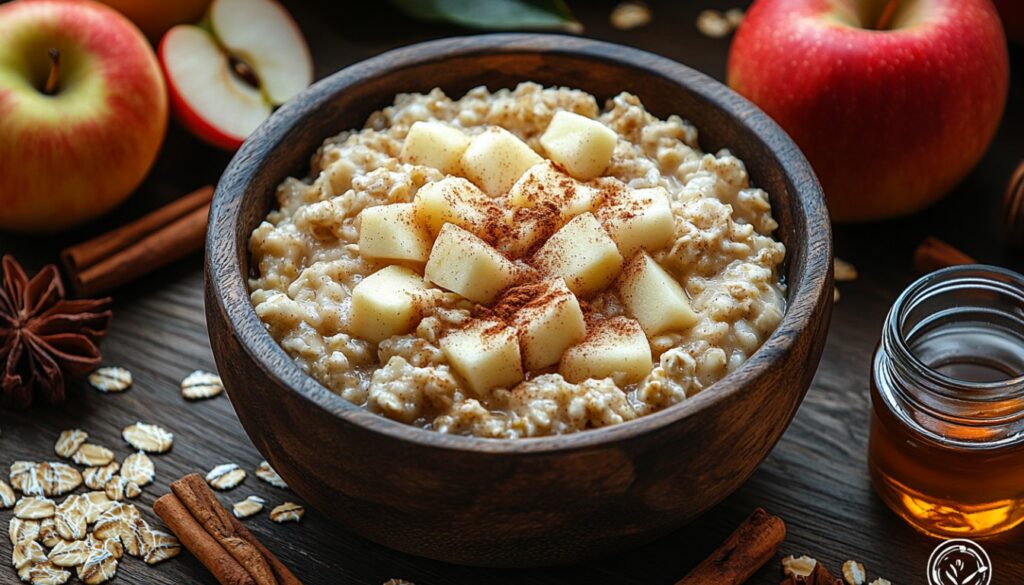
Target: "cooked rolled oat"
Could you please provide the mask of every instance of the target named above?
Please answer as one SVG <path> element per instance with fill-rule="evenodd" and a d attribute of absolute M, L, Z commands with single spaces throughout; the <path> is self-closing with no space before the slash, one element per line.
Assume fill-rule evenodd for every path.
<path fill-rule="evenodd" d="M 220 395 L 224 390 L 223 384 L 220 377 L 216 374 L 199 370 L 196 370 L 187 376 L 181 383 L 181 391 L 184 398 L 191 401 L 211 398 Z"/>
<path fill-rule="evenodd" d="M 288 522 L 299 522 L 304 514 L 304 508 L 297 504 L 291 502 L 287 502 L 275 507 L 270 513 L 271 520 L 280 524 Z"/>
<path fill-rule="evenodd" d="M 114 452 L 107 448 L 99 445 L 84 443 L 73 454 L 72 459 L 76 464 L 89 467 L 98 467 L 110 464 L 114 458 Z"/>
<path fill-rule="evenodd" d="M 152 483 L 155 477 L 155 466 L 151 459 L 142 450 L 126 457 L 122 465 L 120 475 L 127 480 L 132 482 L 141 488 Z"/>
<path fill-rule="evenodd" d="M 260 462 L 260 463 L 256 469 L 256 476 L 263 481 L 275 487 L 286 489 L 288 488 L 287 484 L 270 464 L 265 460 Z"/>
<path fill-rule="evenodd" d="M 4 481 L 0 479 L 0 510 L 12 507 L 15 503 L 16 499 L 16 495 L 13 489 Z"/>
<path fill-rule="evenodd" d="M 88 438 L 88 433 L 79 429 L 66 430 L 61 432 L 55 445 L 55 453 L 59 456 L 66 459 L 72 457 L 75 453 L 85 442 Z"/>
<path fill-rule="evenodd" d="M 225 491 L 233 489 L 243 482 L 246 477 L 246 472 L 237 465 L 232 463 L 217 466 L 208 473 L 205 478 L 211 487 L 218 490 Z"/>
<path fill-rule="evenodd" d="M 265 504 L 265 500 L 259 496 L 251 495 L 243 500 L 236 502 L 233 506 L 233 514 L 240 519 L 245 519 L 260 513 L 263 509 Z"/>
<path fill-rule="evenodd" d="M 174 435 L 162 427 L 152 424 L 138 422 L 123 429 L 122 436 L 126 442 L 135 449 L 151 453 L 165 453 L 172 447 Z"/>
<path fill-rule="evenodd" d="M 122 392 L 130 387 L 134 381 L 131 372 L 126 369 L 119 367 L 101 367 L 91 374 L 88 379 L 91 385 L 98 390 L 105 393 L 113 393 Z"/>
<path fill-rule="evenodd" d="M 55 502 L 47 498 L 38 496 L 32 496 L 30 497 L 24 497 L 17 502 L 14 508 L 14 516 L 24 520 L 39 520 L 52 517 L 54 516 L 56 508 Z"/>
<path fill-rule="evenodd" d="M 110 478 L 117 474 L 120 469 L 120 464 L 115 461 L 107 465 L 99 467 L 91 467 L 86 469 L 83 473 L 84 484 L 92 490 L 103 490 Z"/>

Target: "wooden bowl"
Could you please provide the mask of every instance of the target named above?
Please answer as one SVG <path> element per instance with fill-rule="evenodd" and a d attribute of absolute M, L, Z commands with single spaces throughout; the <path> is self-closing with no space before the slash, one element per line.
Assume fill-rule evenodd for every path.
<path fill-rule="evenodd" d="M 674 61 L 638 50 L 581 38 L 552 35 L 497 34 L 441 40 L 399 49 L 354 65 L 321 80 L 278 111 L 247 140 L 222 176 L 213 203 L 206 252 L 206 307 L 213 352 L 236 412 L 255 445 L 301 498 L 345 527 L 376 542 L 409 553 L 457 563 L 490 566 L 537 566 L 578 561 L 645 542 L 682 526 L 732 493 L 756 468 L 785 430 L 808 388 L 822 352 L 832 306 L 831 228 L 822 193 L 809 165 L 792 141 L 761 111 L 719 83 Z M 263 327 L 250 302 L 247 278 L 250 273 L 249 236 L 273 204 L 276 186 L 287 176 L 306 176 L 311 155 L 326 137 L 363 125 L 370 113 L 391 103 L 397 92 L 426 92 L 438 85 L 453 97 L 484 83 L 493 90 L 527 80 L 579 88 L 595 94 L 600 102 L 625 90 L 635 93 L 660 118 L 677 113 L 697 125 L 705 152 L 727 147 L 744 160 L 753 180 L 769 192 L 787 254 L 788 309 L 778 329 L 745 364 L 697 396 L 660 412 L 618 425 L 564 436 L 503 440 L 447 435 L 408 426 L 364 410 L 335 395 L 297 367 Z"/>

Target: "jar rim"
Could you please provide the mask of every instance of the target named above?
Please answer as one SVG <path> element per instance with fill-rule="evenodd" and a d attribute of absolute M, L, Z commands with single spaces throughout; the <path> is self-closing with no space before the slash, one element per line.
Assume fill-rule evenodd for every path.
<path fill-rule="evenodd" d="M 919 376 L 930 382 L 931 390 L 949 398 L 980 403 L 1024 397 L 1024 374 L 1010 378 L 986 382 L 976 382 L 954 377 L 940 371 L 923 362 L 911 348 L 902 332 L 909 311 L 932 294 L 941 294 L 949 291 L 941 287 L 948 284 L 950 288 L 975 281 L 992 286 L 1001 293 L 1018 297 L 1024 307 L 1024 275 L 1002 267 L 982 264 L 970 264 L 953 266 L 934 271 L 919 278 L 903 291 L 892 306 L 886 319 L 883 334 L 883 342 L 889 353 L 910 367 Z"/>

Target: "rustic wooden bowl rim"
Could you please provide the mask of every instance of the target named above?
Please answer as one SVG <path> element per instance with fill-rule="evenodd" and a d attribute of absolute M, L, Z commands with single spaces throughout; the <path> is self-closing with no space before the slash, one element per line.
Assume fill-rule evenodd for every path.
<path fill-rule="evenodd" d="M 315 405 L 351 423 L 394 438 L 436 448 L 489 453 L 546 453 L 588 448 L 629 439 L 696 415 L 704 408 L 742 393 L 746 384 L 776 366 L 776 359 L 788 353 L 802 330 L 813 328 L 812 317 L 818 303 L 831 302 L 831 291 L 826 291 L 831 262 L 831 226 L 822 193 L 809 164 L 786 133 L 757 107 L 712 78 L 675 61 L 634 48 L 578 37 L 550 34 L 501 33 L 442 39 L 407 46 L 361 61 L 315 83 L 273 114 L 241 147 L 222 176 L 212 205 L 206 252 L 214 295 L 241 346 L 266 375 Z M 795 191 L 791 195 L 801 200 L 807 225 L 803 267 L 790 284 L 787 310 L 777 329 L 745 363 L 702 392 L 669 408 L 615 425 L 570 434 L 532 438 L 498 439 L 446 434 L 411 426 L 370 412 L 335 394 L 299 368 L 264 328 L 250 301 L 247 279 L 238 263 L 240 240 L 248 253 L 248 235 L 238 238 L 244 187 L 274 150 L 259 147 L 264 144 L 277 144 L 294 124 L 351 85 L 352 78 L 364 82 L 399 67 L 412 68 L 439 59 L 488 54 L 496 52 L 531 54 L 540 50 L 636 67 L 667 77 L 718 106 L 754 131 L 778 158 Z M 327 129 L 328 136 L 343 129 Z"/>

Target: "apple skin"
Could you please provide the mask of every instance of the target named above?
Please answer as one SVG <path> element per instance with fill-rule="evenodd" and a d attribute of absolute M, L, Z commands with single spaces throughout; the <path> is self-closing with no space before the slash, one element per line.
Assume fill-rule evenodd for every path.
<path fill-rule="evenodd" d="M 823 186 L 834 221 L 869 221 L 906 215 L 928 206 L 948 192 L 975 166 L 995 134 L 1006 102 L 1009 82 L 1008 55 L 1003 31 L 993 5 L 987 0 L 930 0 L 916 3 L 916 19 L 894 30 L 870 30 L 839 22 L 834 5 L 826 0 L 758 0 L 749 10 L 733 41 L 728 64 L 728 85 L 769 113 L 793 138 L 809 160 Z"/>
<path fill-rule="evenodd" d="M 109 7 L 89 0 L 22 0 L 0 6 L 0 210 L 0 228 L 28 232 L 57 231 L 100 216 L 130 195 L 146 176 L 159 151 L 166 128 L 168 113 L 166 91 L 154 53 L 142 33 L 127 19 Z M 48 97 L 37 88 L 48 75 L 49 63 L 46 53 L 50 47 L 61 51 L 60 83 L 56 93 Z"/>

